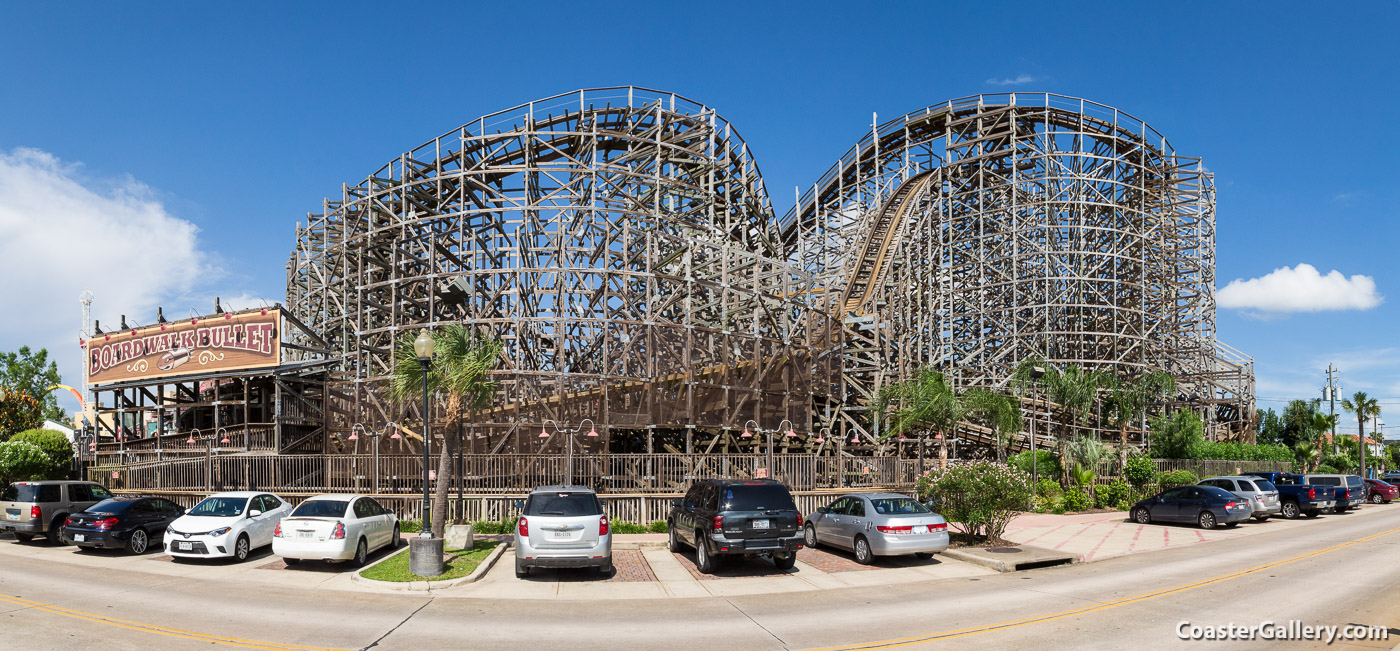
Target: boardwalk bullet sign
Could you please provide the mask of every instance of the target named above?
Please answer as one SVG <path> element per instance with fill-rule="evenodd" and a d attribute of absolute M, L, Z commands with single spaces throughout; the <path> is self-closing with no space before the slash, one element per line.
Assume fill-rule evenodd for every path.
<path fill-rule="evenodd" d="M 277 308 L 216 315 L 99 335 L 86 342 L 87 376 L 89 384 L 96 385 L 140 379 L 197 374 L 219 371 L 277 366 L 280 362 L 280 312 Z"/>

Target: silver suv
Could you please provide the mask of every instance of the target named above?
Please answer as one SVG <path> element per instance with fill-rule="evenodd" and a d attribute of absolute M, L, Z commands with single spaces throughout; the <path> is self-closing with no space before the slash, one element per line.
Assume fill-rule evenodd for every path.
<path fill-rule="evenodd" d="M 1214 486 L 1225 490 L 1247 501 L 1253 509 L 1252 517 L 1261 522 L 1272 516 L 1281 514 L 1282 506 L 1278 489 L 1269 481 L 1259 477 L 1239 476 L 1223 476 L 1204 479 L 1198 482 L 1198 486 Z"/>
<path fill-rule="evenodd" d="M 595 492 L 589 488 L 578 486 L 543 486 L 533 490 L 524 502 L 516 502 L 516 507 L 523 510 L 514 532 L 515 569 L 517 578 L 527 577 L 532 567 L 591 567 L 604 576 L 612 573 L 611 532 L 609 521 Z"/>
<path fill-rule="evenodd" d="M 45 536 L 50 544 L 57 545 L 62 544 L 61 532 L 65 519 L 69 514 L 81 512 L 100 501 L 111 498 L 112 494 L 103 486 L 89 482 L 56 480 L 48 481 L 18 482 L 7 487 L 0 496 L 0 532 L 12 532 L 20 542 L 28 542 L 38 536 Z"/>

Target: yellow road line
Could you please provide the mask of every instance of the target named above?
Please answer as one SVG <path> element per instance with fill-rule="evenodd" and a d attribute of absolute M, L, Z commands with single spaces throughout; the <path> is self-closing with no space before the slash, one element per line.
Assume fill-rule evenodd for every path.
<path fill-rule="evenodd" d="M 1289 558 L 1269 563 L 1215 578 L 1075 609 L 1050 613 L 1044 615 L 1005 622 L 908 637 L 816 649 L 810 651 L 845 651 L 849 650 L 894 648 L 940 640 L 952 639 L 1057 620 L 1131 604 L 1214 584 L 1267 570 L 1272 568 L 1325 554 L 1391 534 L 1400 532 L 1399 527 L 1358 539 L 1342 543 Z"/>
<path fill-rule="evenodd" d="M 248 648 L 299 651 L 350 651 L 345 650 L 277 643 L 206 634 L 138 622 L 76 610 L 7 595 L 0 595 L 0 602 L 8 603 L 58 615 L 144 632 L 172 637 Z"/>

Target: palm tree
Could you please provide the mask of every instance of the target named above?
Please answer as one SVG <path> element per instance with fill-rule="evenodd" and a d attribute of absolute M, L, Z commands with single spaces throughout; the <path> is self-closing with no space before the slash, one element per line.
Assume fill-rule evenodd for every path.
<path fill-rule="evenodd" d="M 940 470 L 947 467 L 947 440 L 945 434 L 951 434 L 963 416 L 965 409 L 952 387 L 948 384 L 944 375 L 930 367 L 923 367 L 916 372 L 913 378 L 881 387 L 874 402 L 872 416 L 879 421 L 888 417 L 888 426 L 882 439 L 922 429 L 931 430 L 940 435 Z M 920 451 L 924 447 L 920 438 Z M 898 406 L 891 411 L 891 406 Z"/>
<path fill-rule="evenodd" d="M 1171 375 L 1161 371 L 1151 371 L 1131 380 L 1120 380 L 1116 377 L 1109 375 L 1106 388 L 1110 391 L 1106 405 L 1109 420 L 1120 428 L 1120 440 L 1118 452 L 1120 473 L 1126 462 L 1128 454 L 1127 434 L 1130 424 L 1138 422 L 1145 418 L 1148 407 L 1153 403 L 1175 391 L 1176 382 Z"/>
<path fill-rule="evenodd" d="M 1325 433 L 1334 429 L 1337 422 L 1336 416 L 1314 411 L 1304 423 L 1310 437 L 1312 447 L 1316 449 L 1316 453 L 1313 457 L 1311 467 L 1305 467 L 1306 472 L 1314 472 L 1320 464 L 1324 447 L 1322 438 Z"/>
<path fill-rule="evenodd" d="M 1070 441 L 1073 426 L 1093 404 L 1099 388 L 1108 384 L 1109 376 L 1097 371 L 1089 371 L 1073 365 L 1060 370 L 1048 365 L 1037 358 L 1027 358 L 1013 371 L 1013 383 L 1020 386 L 1038 383 L 1046 393 L 1049 401 L 1059 406 L 1060 423 L 1056 437 L 1063 460 Z M 1038 366 L 1044 369 L 1044 375 L 1038 380 L 1031 380 L 1031 369 Z M 1069 464 L 1064 464 L 1064 483 L 1069 483 Z"/>
<path fill-rule="evenodd" d="M 497 367 L 503 348 L 501 342 L 461 325 L 448 325 L 433 332 L 434 354 L 427 373 L 427 387 L 429 391 L 446 393 L 448 429 L 460 426 L 469 412 L 487 405 L 497 390 L 499 384 L 488 380 L 489 374 Z M 418 397 L 423 389 L 424 375 L 413 346 L 416 333 L 405 333 L 396 344 L 394 352 L 395 363 L 390 379 L 390 394 L 397 403 L 410 402 Z M 435 537 L 442 537 L 445 527 L 447 494 L 451 483 L 451 437 L 444 435 L 440 451 L 436 485 L 432 505 L 432 532 Z"/>
<path fill-rule="evenodd" d="M 998 460 L 1004 462 L 1006 449 L 1014 435 L 1024 427 L 1024 418 L 1017 402 L 1009 396 L 979 387 L 968 390 L 962 397 L 961 401 L 968 416 L 974 417 L 991 430 L 995 444 Z"/>
<path fill-rule="evenodd" d="M 1369 397 L 1366 392 L 1357 391 L 1351 398 L 1343 399 L 1343 408 L 1348 412 L 1356 414 L 1358 421 L 1358 426 L 1359 468 L 1361 477 L 1366 477 L 1366 456 L 1365 433 L 1364 429 L 1365 421 L 1379 416 L 1381 409 L 1377 399 Z"/>
<path fill-rule="evenodd" d="M 1311 471 L 1320 454 L 1321 450 L 1319 446 L 1312 442 L 1305 441 L 1299 443 L 1294 446 L 1295 457 L 1301 460 L 1302 465 L 1302 469 L 1305 473 Z"/>

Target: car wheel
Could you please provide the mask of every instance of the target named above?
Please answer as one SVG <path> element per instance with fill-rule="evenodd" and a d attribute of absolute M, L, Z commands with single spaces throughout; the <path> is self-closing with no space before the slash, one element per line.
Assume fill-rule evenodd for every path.
<path fill-rule="evenodd" d="M 524 565 L 518 558 L 515 562 L 515 574 L 518 579 L 522 579 L 528 577 L 530 571 L 529 567 Z"/>
<path fill-rule="evenodd" d="M 1198 523 L 1201 529 L 1209 530 L 1215 528 L 1217 523 L 1215 516 L 1209 511 L 1203 511 L 1198 517 Z"/>
<path fill-rule="evenodd" d="M 702 574 L 710 574 L 714 572 L 716 563 L 714 558 L 709 551 L 701 532 L 696 531 L 696 568 Z"/>
<path fill-rule="evenodd" d="M 353 561 L 356 567 L 363 567 L 367 561 L 368 548 L 365 539 L 361 538 L 358 543 Z"/>
<path fill-rule="evenodd" d="M 682 546 L 678 534 L 678 532 L 674 526 L 670 526 L 668 533 L 668 550 L 674 553 L 680 553 Z"/>
<path fill-rule="evenodd" d="M 395 523 L 391 539 L 389 542 L 388 546 L 391 550 L 399 547 L 402 541 L 400 526 Z"/>
<path fill-rule="evenodd" d="M 1261 516 L 1255 516 L 1255 520 L 1259 522 L 1264 522 L 1270 519 L 1271 515 L 1263 515 Z"/>
<path fill-rule="evenodd" d="M 932 559 L 935 554 L 928 552 L 917 552 L 913 555 L 918 559 L 925 560 Z"/>
<path fill-rule="evenodd" d="M 132 554 L 139 555 L 143 554 L 147 551 L 149 544 L 149 539 L 148 535 L 144 530 L 136 529 L 131 535 L 128 542 L 128 549 Z"/>
<path fill-rule="evenodd" d="M 240 534 L 235 543 L 233 557 L 240 562 L 244 561 L 248 558 L 250 550 L 249 538 L 245 534 Z"/>
<path fill-rule="evenodd" d="M 1151 520 L 1150 513 L 1148 509 L 1144 507 L 1140 507 L 1134 511 L 1134 521 L 1140 524 L 1150 524 Z"/>
<path fill-rule="evenodd" d="M 61 533 L 62 519 L 55 518 L 55 522 L 51 522 L 49 527 L 45 534 L 48 544 L 55 546 L 63 546 L 65 542 L 62 537 Z"/>
<path fill-rule="evenodd" d="M 1297 502 L 1287 501 L 1282 506 L 1281 515 L 1287 519 L 1295 519 L 1299 517 L 1300 510 Z"/>
<path fill-rule="evenodd" d="M 814 525 L 809 523 L 804 529 L 804 542 L 807 547 L 814 548 L 818 545 L 817 535 L 816 534 Z"/>
<path fill-rule="evenodd" d="M 856 536 L 854 543 L 854 549 L 857 562 L 863 565 L 868 565 L 873 562 L 874 557 L 867 540 L 864 536 Z"/>
<path fill-rule="evenodd" d="M 302 560 L 297 558 L 285 558 L 284 556 L 283 560 L 286 565 L 290 566 L 298 564 Z"/>
<path fill-rule="evenodd" d="M 796 559 L 796 552 L 789 552 L 782 555 L 775 554 L 772 558 L 777 569 L 786 571 L 790 569 L 794 566 Z"/>
<path fill-rule="evenodd" d="M 1383 500 L 1382 496 L 1378 494 L 1373 494 L 1371 497 L 1371 502 L 1374 504 L 1382 504 Z"/>
<path fill-rule="evenodd" d="M 26 534 L 16 533 L 15 537 L 19 543 L 26 543 L 31 542 L 34 536 L 30 534 Z"/>
<path fill-rule="evenodd" d="M 595 567 L 596 573 L 603 578 L 610 578 L 614 571 L 612 563 L 607 564 Z"/>

